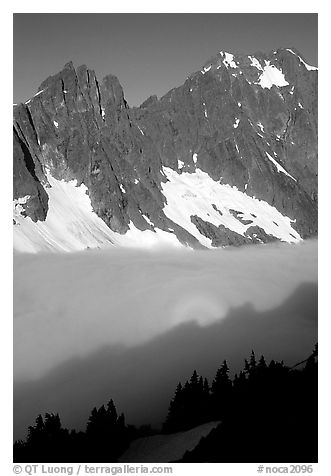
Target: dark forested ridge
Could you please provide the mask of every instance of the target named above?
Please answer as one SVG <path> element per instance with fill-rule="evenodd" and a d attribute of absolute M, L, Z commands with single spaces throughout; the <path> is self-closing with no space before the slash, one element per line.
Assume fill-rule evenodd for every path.
<path fill-rule="evenodd" d="M 257 359 L 253 350 L 249 359 L 245 360 L 243 369 L 231 379 L 229 375 L 230 371 L 225 359 L 219 368 L 211 384 L 194 370 L 190 379 L 183 384 L 180 382 L 170 403 L 167 416 L 162 428 L 164 434 L 185 431 L 206 422 L 218 420 L 222 422 L 190 452 L 185 453 L 182 462 L 317 462 L 317 344 L 311 355 L 291 368 L 282 362 L 271 360 L 268 364 L 262 355 Z M 34 425 L 29 426 L 26 440 L 14 442 L 14 462 L 116 462 L 134 439 L 158 433 L 148 425 L 137 428 L 126 424 L 124 414 L 118 415 L 114 402 L 110 400 L 107 405 L 92 410 L 84 432 L 63 428 L 58 414 L 48 413 L 44 416 L 38 415 Z"/>

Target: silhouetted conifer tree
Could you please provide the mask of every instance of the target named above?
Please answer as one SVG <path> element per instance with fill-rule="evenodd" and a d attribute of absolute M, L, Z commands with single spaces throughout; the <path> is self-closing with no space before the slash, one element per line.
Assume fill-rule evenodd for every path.
<path fill-rule="evenodd" d="M 116 408 L 112 399 L 108 402 L 107 407 L 107 419 L 110 425 L 114 425 L 117 423 L 118 417 Z"/>
<path fill-rule="evenodd" d="M 190 379 L 190 383 L 191 387 L 192 388 L 194 389 L 198 387 L 199 379 L 198 375 L 196 370 L 194 370 L 192 375 Z"/>
<path fill-rule="evenodd" d="M 245 366 L 243 371 L 235 375 L 232 388 L 232 400 L 222 418 L 222 423 L 205 438 L 203 438 L 195 449 L 185 455 L 182 462 L 288 462 L 317 462 L 317 348 L 312 355 L 300 363 L 302 369 L 289 369 L 283 361 L 277 362 L 273 360 L 267 365 L 263 355 L 257 362 L 253 351 L 249 360 L 245 359 Z"/>
<path fill-rule="evenodd" d="M 170 403 L 166 420 L 163 426 L 163 432 L 168 433 L 187 430 L 208 421 L 212 418 L 212 414 L 210 406 L 210 391 L 208 381 L 201 376 L 200 377 L 195 369 L 190 379 L 191 380 L 185 382 L 184 387 L 179 383 L 174 396 Z"/>
<path fill-rule="evenodd" d="M 245 359 L 244 362 L 245 363 L 244 368 L 244 372 L 247 374 L 245 375 L 249 375 L 250 371 L 250 366 L 247 359 Z"/>
<path fill-rule="evenodd" d="M 179 382 L 176 388 L 175 394 L 170 402 L 167 416 L 165 422 L 163 426 L 163 431 L 168 432 L 177 431 L 177 428 L 181 428 L 183 421 L 184 414 L 183 413 L 183 393 L 184 395 L 183 388 L 181 382 Z"/>
<path fill-rule="evenodd" d="M 258 365 L 257 364 L 258 369 L 263 370 L 264 370 L 268 367 L 267 366 L 265 359 L 263 355 L 262 354 L 259 360 Z"/>
<path fill-rule="evenodd" d="M 224 413 L 228 410 L 228 406 L 231 398 L 232 383 L 229 377 L 229 369 L 226 360 L 224 360 L 221 366 L 217 371 L 214 379 L 211 386 L 212 400 L 213 414 L 214 418 L 218 419 L 223 417 Z"/>
<path fill-rule="evenodd" d="M 229 368 L 225 360 L 218 370 L 210 388 L 207 380 L 194 371 L 190 379 L 186 381 L 184 387 L 179 382 L 174 396 L 170 403 L 167 418 L 163 428 L 165 432 L 183 431 L 210 420 L 221 419 L 222 424 L 201 441 L 193 452 L 187 453 L 183 461 L 210 462 L 317 462 L 317 344 L 311 355 L 291 368 L 285 366 L 283 361 L 277 362 L 271 360 L 268 366 L 262 354 L 257 363 L 253 350 L 243 370 L 236 374 L 232 383 L 229 377 Z M 29 427 L 26 441 L 16 441 L 14 445 L 14 462 L 116 462 L 133 438 L 153 433 L 150 429 L 141 431 L 125 424 L 124 413 L 118 414 L 114 403 L 111 399 L 106 406 L 102 405 L 99 409 L 94 407 L 87 422 L 86 433 L 67 430 L 63 428 L 58 414 L 46 413 L 44 417 L 38 415 L 34 425 Z"/>
<path fill-rule="evenodd" d="M 256 360 L 254 350 L 251 351 L 250 362 L 250 368 L 254 369 L 256 366 Z"/>
<path fill-rule="evenodd" d="M 88 420 L 86 431 L 86 434 L 92 455 L 93 461 L 117 461 L 118 456 L 121 454 L 128 443 L 128 432 L 125 423 L 125 419 L 123 413 L 118 416 L 114 401 L 110 400 L 107 405 L 107 409 L 103 404 L 98 410 L 94 407 Z"/>
<path fill-rule="evenodd" d="M 203 386 L 205 394 L 209 395 L 210 390 L 209 385 L 207 378 L 204 378 Z"/>
<path fill-rule="evenodd" d="M 30 443 L 38 442 L 42 439 L 44 430 L 44 424 L 43 417 L 39 414 L 36 419 L 35 424 L 34 426 L 30 426 L 28 427 L 28 431 L 27 442 Z"/>

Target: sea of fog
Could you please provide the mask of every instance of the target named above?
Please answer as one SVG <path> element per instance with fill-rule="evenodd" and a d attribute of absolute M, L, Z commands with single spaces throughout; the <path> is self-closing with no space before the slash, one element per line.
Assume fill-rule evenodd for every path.
<path fill-rule="evenodd" d="M 164 418 L 168 402 L 178 381 L 188 379 L 194 369 L 211 379 L 220 361 L 227 359 L 232 371 L 237 371 L 252 349 L 268 358 L 280 358 L 292 364 L 308 355 L 317 339 L 317 240 L 310 240 L 296 245 L 274 244 L 200 251 L 160 248 L 150 251 L 126 249 L 92 250 L 76 253 L 14 254 L 14 403 L 15 437 L 24 437 L 27 425 L 32 424 L 37 414 L 47 411 L 59 412 L 64 424 L 69 427 L 83 428 L 91 409 L 113 398 L 119 410 L 124 411 L 129 423 L 159 423 Z"/>

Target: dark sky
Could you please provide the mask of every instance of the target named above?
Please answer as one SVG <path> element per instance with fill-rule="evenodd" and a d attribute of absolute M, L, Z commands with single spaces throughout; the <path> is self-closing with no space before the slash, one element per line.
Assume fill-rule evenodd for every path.
<path fill-rule="evenodd" d="M 118 77 L 123 87 L 126 99 L 131 106 L 141 104 L 150 94 L 156 94 L 160 97 L 172 88 L 181 85 L 190 73 L 197 71 L 205 62 L 220 50 L 236 53 L 250 54 L 259 51 L 268 52 L 279 47 L 296 47 L 309 64 L 317 66 L 317 14 L 289 13 L 229 14 L 222 13 L 144 14 L 14 14 L 14 69 L 13 73 L 14 95 L 14 103 L 26 100 L 37 92 L 38 87 L 45 78 L 61 70 L 66 62 L 72 60 L 75 67 L 84 64 L 95 71 L 99 79 L 110 73 Z"/>

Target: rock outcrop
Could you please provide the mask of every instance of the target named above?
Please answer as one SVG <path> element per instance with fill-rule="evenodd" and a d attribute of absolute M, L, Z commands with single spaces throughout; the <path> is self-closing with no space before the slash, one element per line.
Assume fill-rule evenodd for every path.
<path fill-rule="evenodd" d="M 93 211 L 103 220 L 112 232 L 122 235 L 132 228 L 142 231 L 159 229 L 175 235 L 180 242 L 194 247 L 233 245 L 264 242 L 276 239 L 291 240 L 263 225 L 266 217 L 275 223 L 270 210 L 275 210 L 288 220 L 287 236 L 293 235 L 293 241 L 317 234 L 317 70 L 307 64 L 299 53 L 293 49 L 280 49 L 269 54 L 259 53 L 249 56 L 236 56 L 221 52 L 205 64 L 201 70 L 189 76 L 183 85 L 170 91 L 160 99 L 153 95 L 139 107 L 129 108 L 117 77 L 108 74 L 100 83 L 93 72 L 84 65 L 76 68 L 69 62 L 60 73 L 45 79 L 34 98 L 14 107 L 14 201 L 20 204 L 20 215 L 34 222 L 47 221 L 49 174 L 57 180 L 72 181 L 86 186 Z M 201 171 L 218 185 L 219 207 L 213 200 L 209 203 L 216 215 L 210 222 L 200 213 L 201 207 L 196 205 L 196 213 L 188 212 L 191 225 L 195 226 L 196 234 L 166 209 L 170 195 L 164 192 L 175 179 L 178 187 Z M 253 203 L 269 205 L 263 220 L 244 204 L 244 198 Z M 238 194 L 233 206 L 224 205 L 223 194 L 230 189 Z M 185 208 L 189 197 L 183 193 L 183 203 L 177 203 L 178 209 Z M 194 195 L 196 200 L 200 197 L 199 191 Z"/>

